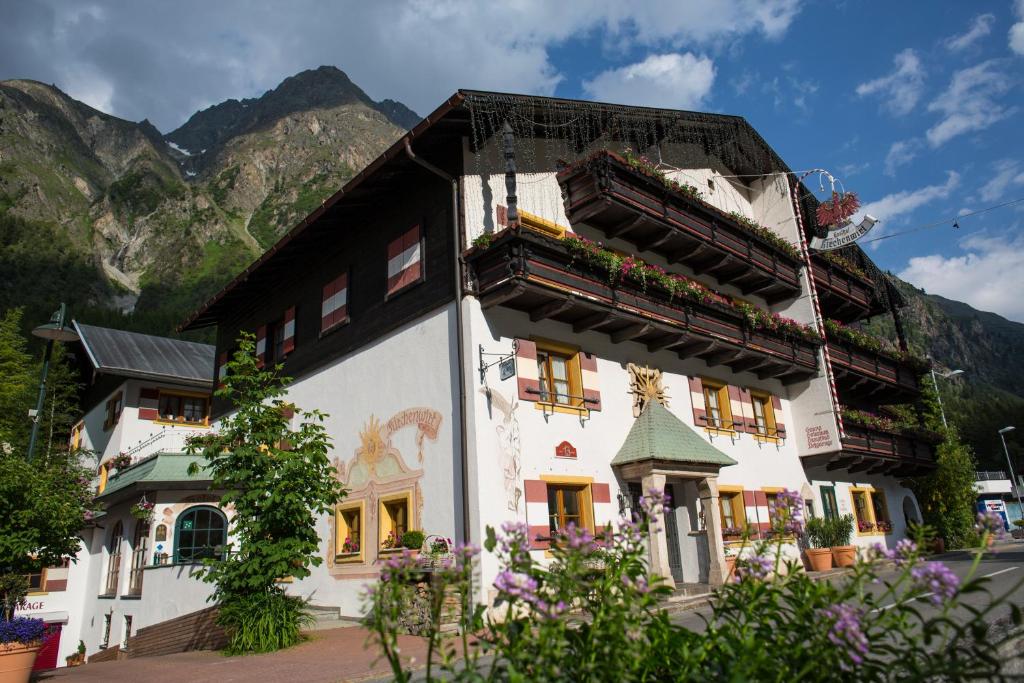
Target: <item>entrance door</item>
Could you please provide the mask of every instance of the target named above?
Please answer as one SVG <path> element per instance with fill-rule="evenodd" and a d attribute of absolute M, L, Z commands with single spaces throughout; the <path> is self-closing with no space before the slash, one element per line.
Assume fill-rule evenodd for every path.
<path fill-rule="evenodd" d="M 666 484 L 665 493 L 669 501 L 665 510 L 665 522 L 669 564 L 673 580 L 678 583 L 683 582 L 683 573 L 677 524 L 676 519 L 676 499 L 673 484 Z"/>
<path fill-rule="evenodd" d="M 61 624 L 48 624 L 46 628 L 46 632 L 44 644 L 37 654 L 33 667 L 33 671 L 40 670 L 52 669 L 57 667 L 57 659 L 59 651 L 62 626 Z"/>

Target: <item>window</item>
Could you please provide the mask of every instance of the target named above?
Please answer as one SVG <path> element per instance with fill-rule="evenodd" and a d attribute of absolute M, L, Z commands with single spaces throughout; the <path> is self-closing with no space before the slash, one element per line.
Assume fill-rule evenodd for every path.
<path fill-rule="evenodd" d="M 108 549 L 108 565 L 107 569 L 104 595 L 116 595 L 119 587 L 119 576 L 121 560 L 121 555 L 124 538 L 123 525 L 121 521 L 118 521 L 113 528 Z"/>
<path fill-rule="evenodd" d="M 547 486 L 549 526 L 551 533 L 566 529 L 571 524 L 583 528 L 588 528 L 592 526 L 590 522 L 591 518 L 589 487 L 584 485 L 573 485 L 549 482 Z"/>
<path fill-rule="evenodd" d="M 819 490 L 821 495 L 823 512 L 825 519 L 834 519 L 838 517 L 838 510 L 834 486 L 820 486 Z"/>
<path fill-rule="evenodd" d="M 869 496 L 869 490 L 851 489 L 851 494 L 858 533 L 869 533 L 874 531 L 874 520 L 870 509 Z"/>
<path fill-rule="evenodd" d="M 224 555 L 227 539 L 227 522 L 222 512 L 216 508 L 205 506 L 191 507 L 177 519 L 175 534 L 175 563 L 193 563 L 205 558 L 211 558 Z"/>
<path fill-rule="evenodd" d="M 118 392 L 106 402 L 106 412 L 104 426 L 105 430 L 109 429 L 116 425 L 123 409 L 123 392 Z"/>
<path fill-rule="evenodd" d="M 73 452 L 79 450 L 82 446 L 82 440 L 84 428 L 84 422 L 80 420 L 72 428 L 69 444 L 70 450 Z"/>
<path fill-rule="evenodd" d="M 132 548 L 129 582 L 129 594 L 134 596 L 141 595 L 143 579 L 143 570 L 148 552 L 148 546 L 150 527 L 149 522 L 140 519 L 136 524 Z"/>
<path fill-rule="evenodd" d="M 388 244 L 387 251 L 387 271 L 386 296 L 390 297 L 410 286 L 422 281 L 424 276 L 422 257 L 423 246 L 420 226 L 416 225 Z"/>
<path fill-rule="evenodd" d="M 585 407 L 582 395 L 580 363 L 577 350 L 549 343 L 537 343 L 537 359 L 540 396 L 539 402 L 578 408 Z"/>
<path fill-rule="evenodd" d="M 758 436 L 773 438 L 778 436 L 772 398 L 769 394 L 751 392 L 751 395 L 756 433 Z"/>
<path fill-rule="evenodd" d="M 208 417 L 208 398 L 201 396 L 195 396 L 176 394 L 172 394 L 161 392 L 159 399 L 159 415 L 161 420 L 197 424 L 204 424 Z"/>
<path fill-rule="evenodd" d="M 383 550 L 400 548 L 403 535 L 412 528 L 411 509 L 411 492 L 407 491 L 399 494 L 382 497 L 380 501 L 379 530 L 379 547 Z"/>
<path fill-rule="evenodd" d="M 348 274 L 346 271 L 323 287 L 321 313 L 321 335 L 349 320 L 347 304 L 348 300 Z"/>
<path fill-rule="evenodd" d="M 727 385 L 710 380 L 702 379 L 706 418 L 706 427 L 725 430 L 733 430 L 733 423 Z"/>
<path fill-rule="evenodd" d="M 44 568 L 36 573 L 31 573 L 27 575 L 28 587 L 28 593 L 39 593 L 45 591 L 45 579 L 46 569 Z"/>
<path fill-rule="evenodd" d="M 108 613 L 104 615 L 104 624 L 103 637 L 100 645 L 100 649 L 105 649 L 108 647 L 112 623 L 112 614 Z"/>
<path fill-rule="evenodd" d="M 132 627 L 133 617 L 130 615 L 124 615 L 124 627 L 122 636 L 121 649 L 127 649 L 128 645 L 128 641 L 132 633 Z"/>
<path fill-rule="evenodd" d="M 363 543 L 364 539 L 364 501 L 359 501 L 355 503 L 339 506 L 336 513 L 336 538 L 335 553 L 340 562 L 362 561 L 364 557 Z"/>
<path fill-rule="evenodd" d="M 729 491 L 720 491 L 719 499 L 722 522 L 722 532 L 724 536 L 739 536 L 746 526 L 745 509 L 741 490 Z"/>
<path fill-rule="evenodd" d="M 875 524 L 877 530 L 883 532 L 887 532 L 891 531 L 891 522 L 888 511 L 884 491 L 872 490 L 869 495 L 871 501 Z"/>

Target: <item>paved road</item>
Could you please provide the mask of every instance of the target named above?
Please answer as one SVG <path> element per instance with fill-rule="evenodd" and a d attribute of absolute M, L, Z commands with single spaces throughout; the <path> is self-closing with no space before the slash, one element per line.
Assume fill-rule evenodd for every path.
<path fill-rule="evenodd" d="M 989 580 L 988 588 L 992 596 L 1000 596 L 1012 592 L 1008 599 L 1024 608 L 1024 586 L 1019 585 L 1024 578 L 1024 542 L 1016 541 L 997 545 L 984 555 L 974 576 L 987 576 Z M 969 574 L 974 558 L 972 554 L 964 551 L 958 551 L 930 557 L 928 561 L 941 561 L 962 579 Z M 710 617 L 711 611 L 709 607 L 703 607 L 698 609 L 679 613 L 673 616 L 672 621 L 692 630 L 704 630 L 705 619 Z M 962 597 L 960 602 L 978 607 L 985 605 L 991 600 L 990 596 L 980 592 Z M 922 613 L 937 613 L 929 601 L 922 600 Z M 1001 606 L 992 617 L 996 619 L 1009 614 L 1009 606 Z M 884 591 L 884 586 L 869 586 L 868 590 L 878 595 Z M 882 573 L 883 578 L 892 578 L 898 574 L 894 569 Z M 967 616 L 967 611 L 960 607 L 956 613 Z M 880 608 L 890 608 L 894 605 L 890 601 Z M 846 580 L 840 575 L 830 580 L 837 581 Z"/>

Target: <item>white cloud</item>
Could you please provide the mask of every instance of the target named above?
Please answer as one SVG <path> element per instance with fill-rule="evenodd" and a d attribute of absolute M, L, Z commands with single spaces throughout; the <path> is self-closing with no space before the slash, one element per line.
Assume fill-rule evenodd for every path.
<path fill-rule="evenodd" d="M 967 237 L 959 245 L 964 254 L 950 257 L 934 254 L 911 258 L 906 267 L 898 273 L 899 277 L 929 292 L 967 303 L 983 311 L 991 311 L 1020 322 L 1024 322 L 1024 297 L 1019 296 L 1024 289 L 1024 235 L 981 235 Z"/>
<path fill-rule="evenodd" d="M 927 131 L 926 136 L 931 147 L 938 147 L 959 135 L 984 129 L 1009 116 L 1016 110 L 1001 105 L 996 99 L 1008 91 L 1012 84 L 1010 77 L 999 69 L 999 60 L 990 60 L 955 72 L 947 89 L 928 105 L 928 111 L 942 113 L 943 119 Z"/>
<path fill-rule="evenodd" d="M 908 48 L 894 55 L 894 70 L 887 75 L 859 84 L 856 89 L 856 94 L 861 97 L 879 94 L 882 98 L 882 108 L 900 116 L 908 114 L 912 111 L 922 96 L 924 88 L 925 70 L 915 51 Z"/>
<path fill-rule="evenodd" d="M 1014 13 L 1019 21 L 1011 26 L 1009 33 L 1009 46 L 1012 51 L 1019 55 L 1024 55 L 1024 0 L 1016 0 L 1014 7 Z"/>
<path fill-rule="evenodd" d="M 973 18 L 966 32 L 962 34 L 949 37 L 944 42 L 947 49 L 954 52 L 963 50 L 975 43 L 978 40 L 990 34 L 995 18 L 994 14 L 986 13 Z"/>
<path fill-rule="evenodd" d="M 711 59 L 689 53 L 652 55 L 641 62 L 605 71 L 593 79 L 583 83 L 584 91 L 596 99 L 611 102 L 670 108 L 694 109 L 701 105 L 710 92 L 715 76 L 715 66 Z"/>
<path fill-rule="evenodd" d="M 922 143 L 918 138 L 913 138 L 908 140 L 894 142 L 891 146 L 886 156 L 884 172 L 887 176 L 894 177 L 898 168 L 911 162 L 916 157 Z"/>
<path fill-rule="evenodd" d="M 959 185 L 960 175 L 954 171 L 947 171 L 946 183 L 926 186 L 918 189 L 901 191 L 887 195 L 878 200 L 863 205 L 857 217 L 853 219 L 856 224 L 863 215 L 869 214 L 881 221 L 872 234 L 873 239 L 879 237 L 899 218 L 911 213 L 921 207 L 949 197 L 950 193 Z M 877 248 L 880 242 L 873 242 L 873 247 Z"/>
<path fill-rule="evenodd" d="M 1024 186 L 1024 173 L 1019 162 L 1015 160 L 1006 159 L 995 162 L 994 167 L 994 173 L 990 180 L 983 185 L 980 191 L 981 200 L 987 202 L 993 202 L 1004 196 L 1008 189 L 1015 186 Z"/>
<path fill-rule="evenodd" d="M 871 167 L 869 162 L 864 162 L 862 163 L 853 163 L 845 164 L 839 167 L 839 170 L 844 177 L 848 178 L 862 173 Z"/>
<path fill-rule="evenodd" d="M 394 98 L 426 115 L 457 88 L 476 88 L 550 95 L 564 78 L 552 59 L 551 50 L 571 39 L 595 36 L 606 44 L 664 54 L 706 53 L 758 36 L 768 40 L 780 40 L 801 10 L 801 0 L 654 0 L 642 3 L 624 3 L 619 0 L 581 0 L 570 2 L 524 0 L 508 3 L 481 3 L 470 0 L 401 0 L 382 2 L 302 0 L 264 4 L 257 13 L 246 0 L 189 3 L 187 13 L 176 3 L 64 2 L 60 0 L 38 0 L 32 3 L 8 3 L 0 27 L 0 78 L 36 78 L 69 89 L 83 72 L 94 84 L 80 94 L 114 114 L 134 120 L 149 116 L 163 131 L 177 126 L 198 108 L 226 99 L 257 96 L 298 71 L 326 64 L 340 67 L 374 99 Z"/>

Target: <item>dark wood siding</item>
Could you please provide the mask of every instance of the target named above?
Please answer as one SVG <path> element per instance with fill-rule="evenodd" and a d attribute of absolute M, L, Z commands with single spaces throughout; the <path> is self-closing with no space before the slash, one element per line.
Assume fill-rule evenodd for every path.
<path fill-rule="evenodd" d="M 283 375 L 296 379 L 336 359 L 366 345 L 453 300 L 453 238 L 450 185 L 424 171 L 412 176 L 403 189 L 389 194 L 389 201 L 337 219 L 325 220 L 302 237 L 314 241 L 315 249 L 304 248 L 305 257 L 272 283 L 247 294 L 246 304 L 218 326 L 217 353 L 233 348 L 241 330 L 254 332 L 258 326 L 280 318 L 289 306 L 296 305 L 295 349 L 283 363 Z M 388 243 L 419 222 L 423 230 L 425 280 L 385 300 Z M 322 287 L 347 269 L 349 273 L 348 304 L 349 322 L 320 336 Z M 223 399 L 214 400 L 213 416 L 222 415 L 226 409 Z"/>

